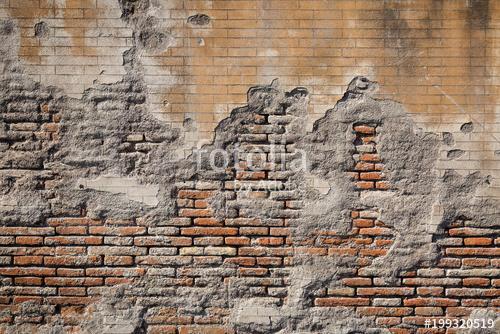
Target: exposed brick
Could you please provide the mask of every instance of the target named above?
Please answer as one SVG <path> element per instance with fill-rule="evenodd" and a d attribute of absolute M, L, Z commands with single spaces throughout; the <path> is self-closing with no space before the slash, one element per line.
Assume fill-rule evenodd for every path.
<path fill-rule="evenodd" d="M 368 298 L 358 298 L 336 297 L 330 297 L 328 298 L 316 298 L 315 301 L 315 305 L 318 306 L 364 306 L 369 305 L 370 301 Z"/>

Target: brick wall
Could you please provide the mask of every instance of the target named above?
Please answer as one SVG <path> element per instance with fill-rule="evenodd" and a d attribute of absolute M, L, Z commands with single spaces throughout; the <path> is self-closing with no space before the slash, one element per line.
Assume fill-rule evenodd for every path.
<path fill-rule="evenodd" d="M 478 311 L 498 313 L 500 274 L 498 203 L 480 197 L 498 197 L 499 164 L 496 101 L 497 3 L 493 1 L 314 1 L 228 1 L 0 0 L 0 40 L 15 34 L 7 48 L 13 59 L 1 44 L 0 123 L 0 332 L 36 332 L 55 327 L 70 332 L 208 334 L 274 332 L 280 327 L 319 326 L 347 322 L 333 334 L 383 330 L 398 334 L 458 333 L 457 329 L 424 329 L 425 319 L 465 319 Z M 415 200 L 390 181 L 390 158 L 400 161 L 404 182 L 419 182 L 417 174 L 434 168 L 411 168 L 411 157 L 426 157 L 426 147 L 409 147 L 406 163 L 400 156 L 384 155 L 383 147 L 395 151 L 390 142 L 382 145 L 387 118 L 358 111 L 337 122 L 348 129 L 342 138 L 328 137 L 337 124 L 322 123 L 322 132 L 307 133 L 314 122 L 337 102 L 352 76 L 365 73 L 380 83 L 380 96 L 402 101 L 418 124 L 439 133 L 441 148 L 437 169 L 491 175 L 480 194 L 467 181 L 432 204 L 436 208 L 474 193 L 476 202 L 458 201 L 467 214 L 475 208 L 488 208 L 490 216 L 436 212 L 438 222 L 424 221 L 429 236 L 409 225 L 406 231 L 381 219 L 385 210 L 400 210 L 385 205 L 393 192 L 401 196 L 401 202 Z M 353 207 L 344 199 L 348 227 L 326 215 L 309 214 L 330 199 L 329 192 L 352 198 L 374 198 L 376 204 Z M 341 159 L 338 176 L 334 161 L 318 174 L 292 170 L 306 145 L 316 160 Z M 397 253 L 420 253 L 429 240 L 433 257 L 421 259 L 406 269 L 392 268 Z M 356 107 L 371 96 L 353 88 L 342 97 Z M 229 152 L 224 169 L 206 165 L 215 151 Z M 402 233 L 413 234 L 421 243 L 398 245 Z M 275 85 L 248 89 L 278 77 L 286 93 Z M 337 189 L 327 182 L 345 177 L 349 186 Z M 201 142 L 209 142 L 203 153 L 191 149 Z M 335 273 L 323 279 L 322 267 L 331 267 Z M 372 269 L 381 266 L 387 275 Z M 326 115 L 345 111 L 332 109 Z"/>
<path fill-rule="evenodd" d="M 372 328 L 389 329 L 390 333 L 457 333 L 453 328 L 447 331 L 424 329 L 425 319 L 459 319 L 468 317 L 474 309 L 499 310 L 500 258 L 498 225 L 486 227 L 475 221 L 460 218 L 434 234 L 438 261 L 422 261 L 415 267 L 391 277 L 381 276 L 367 269 L 374 260 L 387 255 L 397 236 L 393 229 L 380 220 L 378 208 L 352 210 L 349 230 L 345 234 L 334 230 L 322 230 L 296 240 L 290 221 L 303 215 L 303 202 L 288 182 L 291 177 L 289 161 L 275 152 L 284 152 L 285 157 L 293 156 L 297 148 L 289 132 L 294 119 L 301 119 L 293 108 L 265 103 L 261 107 L 248 110 L 243 124 L 235 136 L 242 154 L 219 174 L 193 180 L 176 180 L 176 217 L 152 224 L 143 220 L 91 219 L 84 214 L 49 218 L 42 227 L 0 226 L 0 273 L 3 285 L 0 291 L 1 323 L 11 325 L 42 325 L 57 317 L 59 324 L 68 330 L 78 332 L 82 330 L 82 320 L 91 317 L 95 303 L 107 303 L 109 289 L 124 285 L 126 292 L 120 298 L 145 308 L 143 329 L 149 333 L 234 333 L 238 331 L 227 322 L 232 311 L 227 302 L 218 304 L 220 296 L 207 304 L 196 298 L 193 305 L 203 304 L 203 312 L 194 312 L 183 293 L 209 287 L 226 290 L 237 284 L 245 289 L 233 291 L 232 297 L 271 299 L 278 305 L 287 305 L 292 279 L 289 274 L 297 259 L 305 255 L 314 259 L 340 259 L 349 257 L 356 260 L 337 264 L 340 275 L 334 285 L 321 286 L 305 297 L 305 304 L 312 309 L 348 308 L 356 318 L 373 317 Z M 392 188 L 384 173 L 384 166 L 377 143 L 382 122 L 358 120 L 350 124 L 353 145 L 354 168 L 345 172 L 351 179 L 358 196 L 374 192 L 386 192 Z M 122 326 L 127 316 L 118 316 L 119 305 L 113 304 L 109 318 Z M 254 160 L 258 170 L 249 166 L 245 153 L 265 153 L 261 160 Z M 29 128 L 30 134 L 36 134 L 39 124 L 58 116 L 39 118 L 36 128 Z M 221 214 L 216 198 L 225 198 L 225 211 Z M 48 127 L 52 139 L 57 141 L 58 127 Z M 259 318 L 267 315 L 247 314 Z"/>
<path fill-rule="evenodd" d="M 116 82 L 124 75 L 122 53 L 133 46 L 141 47 L 141 61 L 152 111 L 165 121 L 181 128 L 187 118 L 196 128 L 186 136 L 189 147 L 210 141 L 215 127 L 233 108 L 244 103 L 248 87 L 267 83 L 278 77 L 285 87 L 308 86 L 311 92 L 309 126 L 340 98 L 345 84 L 355 75 L 366 75 L 382 84 L 381 95 L 404 103 L 425 129 L 455 134 L 455 149 L 464 151 L 452 159 L 443 151 L 441 166 L 443 170 L 450 167 L 465 173 L 480 169 L 493 176 L 494 187 L 485 192 L 486 196 L 499 196 L 498 185 L 499 179 L 498 158 L 499 143 L 497 102 L 498 2 L 485 0 L 416 1 L 306 0 L 237 0 L 193 1 L 189 0 L 141 1 L 152 5 L 148 13 L 136 2 L 122 1 L 123 7 L 115 0 L 1 0 L 0 17 L 13 17 L 19 22 L 21 39 L 18 54 L 27 71 L 35 80 L 64 88 L 69 95 L 77 97 L 96 80 L 103 83 Z M 126 25 L 121 9 L 135 7 L 141 9 L 122 11 L 131 18 L 141 16 L 147 27 L 155 26 L 161 34 L 156 42 L 139 44 L 140 36 L 153 36 L 153 32 L 135 24 L 133 19 Z M 34 26 L 41 22 L 46 23 L 46 33 L 36 36 Z M 459 131 L 463 123 L 474 123 L 474 131 L 465 133 Z M 209 16 L 205 21 L 187 20 L 197 14 Z"/>

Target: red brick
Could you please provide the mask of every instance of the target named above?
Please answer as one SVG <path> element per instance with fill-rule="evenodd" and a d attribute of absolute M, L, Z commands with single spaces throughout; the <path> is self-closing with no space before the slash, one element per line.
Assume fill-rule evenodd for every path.
<path fill-rule="evenodd" d="M 91 276 L 124 276 L 128 277 L 137 276 L 142 276 L 146 273 L 144 268 L 89 268 L 87 269 L 86 270 L 86 275 Z"/>
<path fill-rule="evenodd" d="M 374 134 L 375 132 L 375 127 L 370 126 L 366 125 L 358 125 L 353 127 L 354 131 L 359 133 L 366 134 Z"/>
<path fill-rule="evenodd" d="M 7 227 L 3 226 L 1 227 L 0 228 L 0 235 L 6 236 L 7 235 L 31 236 L 38 235 L 53 235 L 54 233 L 54 228 L 50 227 Z"/>
<path fill-rule="evenodd" d="M 345 278 L 342 280 L 345 285 L 350 286 L 371 286 L 372 284 L 371 278 L 366 278 L 356 277 L 354 278 Z"/>
<path fill-rule="evenodd" d="M 376 324 L 380 326 L 393 326 L 397 325 L 401 323 L 401 318 L 397 317 L 378 317 L 376 320 Z"/>
<path fill-rule="evenodd" d="M 339 256 L 354 256 L 358 253 L 358 249 L 354 248 L 351 248 L 344 247 L 340 248 L 329 248 L 328 251 L 328 255 Z"/>
<path fill-rule="evenodd" d="M 383 235 L 392 235 L 393 233 L 391 229 L 389 228 L 376 227 L 374 228 L 362 228 L 359 230 L 359 234 L 364 235 L 372 235 L 376 236 Z"/>
<path fill-rule="evenodd" d="M 263 171 L 247 172 L 249 171 L 238 171 L 236 174 L 236 179 L 239 180 L 262 180 L 266 178 L 266 173 Z"/>
<path fill-rule="evenodd" d="M 29 236 L 17 236 L 15 240 L 16 244 L 23 245 L 41 245 L 43 242 L 43 237 Z"/>
<path fill-rule="evenodd" d="M 154 236 L 149 236 L 145 237 L 134 237 L 134 245 L 139 246 L 174 246 L 172 247 L 181 246 L 188 246 L 192 245 L 192 239 L 188 237 L 176 237 Z M 204 234 L 199 234 L 202 235 Z"/>
<path fill-rule="evenodd" d="M 438 263 L 438 267 L 447 268 L 457 268 L 461 267 L 461 261 L 460 259 L 452 258 L 441 258 Z"/>
<path fill-rule="evenodd" d="M 119 266 L 126 266 L 131 265 L 135 262 L 132 256 L 105 256 L 104 259 L 104 265 Z"/>
<path fill-rule="evenodd" d="M 261 256 L 266 255 L 266 249 L 263 247 L 242 247 L 238 249 L 238 255 L 245 256 Z"/>
<path fill-rule="evenodd" d="M 62 296 L 85 296 L 86 294 L 86 288 L 80 287 L 60 287 L 58 290 L 59 294 Z"/>
<path fill-rule="evenodd" d="M 66 268 L 57 268 L 57 276 L 64 276 L 73 277 L 84 276 L 84 269 L 78 269 L 70 268 L 72 269 Z"/>
<path fill-rule="evenodd" d="M 328 307 L 335 306 L 366 306 L 370 304 L 370 299 L 368 298 L 360 298 L 338 297 L 329 297 L 327 298 L 316 298 L 315 301 L 315 306 L 324 306 Z"/>
<path fill-rule="evenodd" d="M 358 288 L 357 290 L 357 294 L 361 296 L 409 296 L 414 294 L 414 288 L 407 288 L 387 287 L 379 287 L 375 288 Z"/>
<path fill-rule="evenodd" d="M 466 286 L 487 286 L 490 284 L 490 280 L 486 278 L 464 278 L 463 281 L 463 285 Z"/>
<path fill-rule="evenodd" d="M 205 199 L 211 196 L 214 193 L 211 191 L 191 190 L 180 190 L 178 193 L 178 198 L 198 199 Z"/>
<path fill-rule="evenodd" d="M 45 237 L 45 245 L 98 245 L 102 244 L 103 239 L 102 237 L 86 236 L 57 236 L 53 237 Z"/>
<path fill-rule="evenodd" d="M 367 190 L 368 189 L 374 189 L 375 187 L 374 182 L 366 181 L 360 181 L 355 183 L 356 188 L 361 189 Z"/>
<path fill-rule="evenodd" d="M 370 162 L 379 162 L 380 160 L 380 156 L 377 154 L 367 153 L 363 153 L 360 155 L 360 159 L 361 161 Z"/>
<path fill-rule="evenodd" d="M 462 259 L 462 262 L 465 267 L 486 267 L 490 265 L 490 259 L 474 258 L 466 258 Z"/>
<path fill-rule="evenodd" d="M 13 299 L 13 303 L 15 304 L 19 304 L 27 302 L 32 302 L 37 304 L 41 304 L 43 299 L 41 298 L 43 297 L 29 296 L 14 296 Z"/>
<path fill-rule="evenodd" d="M 148 325 L 148 334 L 176 334 L 177 332 L 177 327 L 173 325 Z"/>
<path fill-rule="evenodd" d="M 461 304 L 462 306 L 467 307 L 487 307 L 488 305 L 488 300 L 474 299 L 462 299 Z"/>
<path fill-rule="evenodd" d="M 43 279 L 39 277 L 15 277 L 14 281 L 16 285 L 23 285 L 34 286 L 38 286 L 42 285 L 42 281 Z"/>
<path fill-rule="evenodd" d="M 208 209 L 193 209 L 183 208 L 179 210 L 179 216 L 182 217 L 209 217 L 213 215 L 213 214 L 212 210 Z"/>
<path fill-rule="evenodd" d="M 258 265 L 269 266 L 280 266 L 282 263 L 282 259 L 279 257 L 258 257 L 257 259 L 257 263 Z"/>
<path fill-rule="evenodd" d="M 448 255 L 463 256 L 500 256 L 500 248 L 467 248 L 463 247 L 465 248 L 447 248 L 446 250 L 446 254 Z"/>
<path fill-rule="evenodd" d="M 496 233 L 494 229 L 488 229 L 472 228 L 464 227 L 466 228 L 460 227 L 462 228 L 453 228 L 449 230 L 448 231 L 450 236 L 462 236 L 466 237 L 468 236 L 472 236 L 495 235 L 497 232 Z"/>
<path fill-rule="evenodd" d="M 87 234 L 87 227 L 85 226 L 60 226 L 56 227 L 56 234 L 67 235 L 83 235 Z"/>
<path fill-rule="evenodd" d="M 443 309 L 440 307 L 416 307 L 415 310 L 415 315 L 420 316 L 434 316 L 443 315 Z"/>
<path fill-rule="evenodd" d="M 100 256 L 61 256 L 59 257 L 45 257 L 44 262 L 45 265 L 54 266 L 79 266 L 100 265 L 102 262 Z"/>
<path fill-rule="evenodd" d="M 226 245 L 239 246 L 245 246 L 250 245 L 250 238 L 246 237 L 227 237 L 223 240 Z"/>
<path fill-rule="evenodd" d="M 198 209 L 203 209 L 208 208 L 208 204 L 209 205 L 207 201 L 205 200 L 196 200 L 194 203 L 194 207 Z"/>
<path fill-rule="evenodd" d="M 406 316 L 412 313 L 414 309 L 407 307 L 358 307 L 357 312 L 362 316 L 382 316 L 397 317 Z"/>
<path fill-rule="evenodd" d="M 117 226 L 92 226 L 88 229 L 90 234 L 105 235 L 131 236 L 138 235 L 142 235 L 146 233 L 146 228 L 139 226 L 127 226 L 123 227 Z"/>
<path fill-rule="evenodd" d="M 9 276 L 51 276 L 55 275 L 55 269 L 51 268 L 26 267 L 11 268 L 7 268 L 3 267 L 1 268 L 0 269 L 0 275 Z"/>
<path fill-rule="evenodd" d="M 412 298 L 410 299 L 405 299 L 404 301 L 404 305 L 407 306 L 445 306 L 443 307 L 450 306 L 455 306 L 459 304 L 459 301 L 455 299 L 443 298 Z"/>
<path fill-rule="evenodd" d="M 39 265 L 43 263 L 43 257 L 41 256 L 15 256 L 14 259 L 14 264 L 19 265 Z"/>
<path fill-rule="evenodd" d="M 239 268 L 237 273 L 243 276 L 264 276 L 268 274 L 268 269 L 266 268 Z"/>
<path fill-rule="evenodd" d="M 360 175 L 360 179 L 363 180 L 379 180 L 383 178 L 383 177 L 382 173 L 378 172 L 361 172 Z"/>
<path fill-rule="evenodd" d="M 226 258 L 224 261 L 224 263 L 230 263 L 245 266 L 254 266 L 256 262 L 256 259 L 252 257 L 236 257 L 232 258 Z"/>
<path fill-rule="evenodd" d="M 390 189 L 390 183 L 387 181 L 377 181 L 375 184 L 375 188 L 378 189 L 382 190 L 386 190 Z"/>
<path fill-rule="evenodd" d="M 375 226 L 374 225 L 374 220 L 370 219 L 364 219 L 358 218 L 360 219 L 354 219 L 353 222 L 355 227 L 363 228 L 367 228 Z"/>
<path fill-rule="evenodd" d="M 86 247 L 80 246 L 59 246 L 55 248 L 56 250 L 55 255 L 59 256 L 64 255 L 81 255 L 86 253 L 87 249 Z"/>
<path fill-rule="evenodd" d="M 360 251 L 360 255 L 363 256 L 374 256 L 372 257 L 381 256 L 385 256 L 388 252 L 388 250 L 386 249 L 361 249 Z"/>
<path fill-rule="evenodd" d="M 78 286 L 98 286 L 103 284 L 103 278 L 87 277 L 84 278 L 80 277 L 48 277 L 44 279 L 45 285 L 50 286 L 59 286 L 63 287 Z"/>
<path fill-rule="evenodd" d="M 194 224 L 200 226 L 221 226 L 224 224 L 218 220 L 214 218 L 195 218 L 194 220 Z"/>
<path fill-rule="evenodd" d="M 181 231 L 181 235 L 197 236 L 198 235 L 212 235 L 219 236 L 232 235 L 236 235 L 238 234 L 238 230 L 237 228 L 225 227 L 191 227 L 187 228 L 182 228 Z"/>
<path fill-rule="evenodd" d="M 479 237 L 477 238 L 465 238 L 464 241 L 464 245 L 469 246 L 484 246 L 491 245 L 492 243 L 492 239 L 490 238 L 483 238 Z"/>
<path fill-rule="evenodd" d="M 440 296 L 444 294 L 444 288 L 442 287 L 418 287 L 417 290 L 417 295 L 422 296 Z"/>
<path fill-rule="evenodd" d="M 256 242 L 258 245 L 267 246 L 279 246 L 283 244 L 283 238 L 277 237 L 268 237 L 264 238 L 258 238 L 257 237 Z"/>
<path fill-rule="evenodd" d="M 290 234 L 290 229 L 288 228 L 282 228 L 276 227 L 278 228 L 272 227 L 271 226 L 269 233 L 269 235 L 274 236 L 289 236 Z"/>
<path fill-rule="evenodd" d="M 375 165 L 372 163 L 363 162 L 359 162 L 355 165 L 354 170 L 357 171 L 370 171 L 374 170 Z"/>

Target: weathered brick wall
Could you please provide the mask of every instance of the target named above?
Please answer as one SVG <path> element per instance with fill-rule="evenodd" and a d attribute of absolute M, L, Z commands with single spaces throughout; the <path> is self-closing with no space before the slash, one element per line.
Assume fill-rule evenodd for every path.
<path fill-rule="evenodd" d="M 427 130 L 455 133 L 455 156 L 442 152 L 441 169 L 452 168 L 465 173 L 480 169 L 493 176 L 494 187 L 484 192 L 486 196 L 499 196 L 499 144 L 497 100 L 498 66 L 498 2 L 489 0 L 410 1 L 312 0 L 222 0 L 198 1 L 184 0 L 144 1 L 94 0 L 1 0 L 0 17 L 16 19 L 19 25 L 20 42 L 17 54 L 34 80 L 61 87 L 71 96 L 78 97 L 96 81 L 103 83 L 117 82 L 125 74 L 121 55 L 134 45 L 141 50 L 141 58 L 151 111 L 170 124 L 180 128 L 188 121 L 192 129 L 187 136 L 187 147 L 209 142 L 215 127 L 233 108 L 244 103 L 248 87 L 269 82 L 277 77 L 288 90 L 298 86 L 308 86 L 312 94 L 307 122 L 308 127 L 339 99 L 343 91 L 343 85 L 356 75 L 366 75 L 381 82 L 381 95 L 404 103 L 408 109 Z M 473 122 L 471 132 L 460 132 L 461 125 Z"/>
<path fill-rule="evenodd" d="M 490 1 L 226 1 L 0 0 L 0 51 L 2 67 L 0 88 L 0 332 L 10 333 L 281 333 L 353 334 L 358 333 L 495 333 L 499 330 L 500 222 L 498 195 L 498 123 L 495 119 L 496 2 Z M 496 327 L 479 330 L 425 328 L 425 320 L 470 319 L 492 320 Z M 192 147 L 205 138 L 209 142 L 198 151 Z M 360 73 L 369 74 L 378 84 L 363 77 L 351 78 Z M 387 97 L 404 102 L 405 107 L 381 98 Z M 255 86 L 279 78 L 268 86 Z"/>

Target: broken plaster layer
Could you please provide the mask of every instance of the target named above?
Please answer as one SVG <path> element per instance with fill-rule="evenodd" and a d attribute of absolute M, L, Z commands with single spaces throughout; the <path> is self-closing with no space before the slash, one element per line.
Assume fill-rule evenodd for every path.
<path fill-rule="evenodd" d="M 130 200 L 141 202 L 149 206 L 157 206 L 159 202 L 156 196 L 159 190 L 158 185 L 141 185 L 133 178 L 126 178 L 114 176 L 99 176 L 98 178 L 89 180 L 83 179 L 78 180 L 79 188 L 90 188 L 95 190 L 124 195 Z"/>
<path fill-rule="evenodd" d="M 318 122 L 310 134 L 301 130 L 307 104 L 307 93 L 302 90 L 286 93 L 274 85 L 254 88 L 250 91 L 248 105 L 237 110 L 217 127 L 214 142 L 205 149 L 234 147 L 247 117 L 266 108 L 266 113 L 289 114 L 291 123 L 285 132 L 278 126 L 284 140 L 294 141 L 296 147 L 306 151 L 310 160 L 308 174 L 329 184 L 330 192 L 323 194 L 307 184 L 305 174 L 291 173 L 287 186 L 305 201 L 305 211 L 292 224 L 295 240 L 302 240 L 321 230 L 348 231 L 350 210 L 363 208 L 376 209 L 380 212 L 380 219 L 396 231 L 396 242 L 388 254 L 368 269 L 390 279 L 401 271 L 413 269 L 420 262 L 434 259 L 437 254 L 433 236 L 444 226 L 461 216 L 475 221 L 478 226 L 498 226 L 498 202 L 475 198 L 477 190 L 487 185 L 487 180 L 478 174 L 463 177 L 451 171 L 441 177 L 436 173 L 435 164 L 440 144 L 439 135 L 420 131 L 399 104 L 391 101 L 379 101 L 370 96 L 373 82 L 357 77 L 350 85 L 344 98 Z M 134 62 L 135 56 L 132 49 L 126 64 L 128 76 L 125 81 L 110 85 L 96 85 L 79 100 L 69 98 L 56 89 L 49 89 L 26 78 L 17 71 L 13 59 L 6 57 L 8 71 L 2 79 L 2 117 L 7 118 L 23 108 L 18 117 L 35 117 L 37 121 L 44 121 L 42 105 L 60 115 L 60 141 L 51 144 L 41 143 L 41 149 L 35 153 L 20 153 L 13 149 L 4 151 L 8 167 L 2 174 L 2 203 L 12 203 L 2 214 L 4 224 L 24 225 L 44 222 L 46 218 L 56 215 L 80 215 L 82 211 L 92 218 L 145 218 L 152 227 L 175 213 L 173 181 L 195 179 L 219 180 L 221 175 L 194 170 L 195 157 L 182 161 L 174 153 L 182 142 L 181 135 L 152 117 L 144 102 L 144 87 L 139 66 Z M 234 277 L 227 289 L 221 285 L 217 275 L 235 276 L 235 268 L 217 268 L 201 272 L 208 277 L 204 288 L 164 288 L 165 277 L 154 277 L 152 269 L 144 279 L 123 287 L 123 295 L 137 301 L 138 308 L 131 316 L 132 320 L 145 312 L 155 315 L 157 304 L 184 307 L 191 315 L 202 314 L 207 307 L 233 307 L 229 322 L 243 333 L 380 333 L 370 318 L 358 319 L 351 308 L 321 309 L 310 306 L 311 295 L 320 287 L 340 285 L 340 277 L 351 271 L 352 258 L 336 258 L 316 259 L 310 256 L 296 255 L 296 265 L 290 269 L 289 302 L 284 305 L 276 304 L 275 300 L 250 299 L 247 294 L 251 287 L 248 282 Z M 395 188 L 387 193 L 358 196 L 346 174 L 353 166 L 352 125 L 357 122 L 374 122 L 380 125 L 379 147 L 386 166 L 387 176 Z M 149 208 L 118 194 L 78 188 L 80 178 L 98 179 L 104 175 L 132 178 L 142 185 L 158 187 L 157 208 Z M 217 215 L 227 217 L 234 209 L 243 210 L 253 217 L 268 219 L 279 209 L 272 206 L 272 202 L 240 200 L 231 207 L 221 198 Z M 20 173 L 12 169 L 20 166 L 42 166 L 45 172 L 33 171 Z M 432 208 L 441 207 L 436 224 L 429 224 Z M 47 178 L 56 183 L 55 189 L 39 189 Z M 4 37 L 15 44 L 15 39 L 9 31 Z M 3 135 L 9 135 L 10 118 L 9 125 L 3 125 Z M 131 321 L 133 329 L 142 326 L 141 321 Z M 23 303 L 27 313 L 33 313 L 33 307 Z M 244 316 L 249 310 L 257 315 L 250 319 Z M 33 140 L 26 140 L 26 145 L 39 145 Z M 100 324 L 99 314 L 90 323 Z"/>

